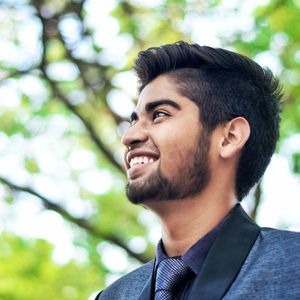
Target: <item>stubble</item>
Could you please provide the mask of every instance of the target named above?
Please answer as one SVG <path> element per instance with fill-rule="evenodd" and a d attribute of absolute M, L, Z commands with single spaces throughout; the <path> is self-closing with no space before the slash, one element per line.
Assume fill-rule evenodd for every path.
<path fill-rule="evenodd" d="M 206 130 L 202 130 L 199 139 L 195 142 L 195 146 L 190 149 L 187 152 L 185 156 L 188 160 L 182 163 L 178 168 L 177 172 L 170 178 L 168 178 L 162 174 L 159 165 L 158 169 L 150 174 L 147 179 L 142 182 L 136 181 L 138 182 L 127 183 L 126 194 L 130 201 L 135 204 L 143 204 L 149 201 L 160 201 L 167 200 L 169 201 L 183 199 L 194 195 L 201 192 L 207 185 L 210 177 L 209 160 L 210 135 Z"/>

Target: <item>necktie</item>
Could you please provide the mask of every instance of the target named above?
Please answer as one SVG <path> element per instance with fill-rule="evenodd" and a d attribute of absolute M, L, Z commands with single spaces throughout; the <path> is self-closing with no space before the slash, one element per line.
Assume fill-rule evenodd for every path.
<path fill-rule="evenodd" d="M 174 300 L 176 296 L 176 292 L 177 292 L 181 285 L 180 283 L 187 277 L 190 272 L 190 268 L 179 258 L 166 258 L 159 263 L 157 270 L 155 288 L 155 300 Z"/>

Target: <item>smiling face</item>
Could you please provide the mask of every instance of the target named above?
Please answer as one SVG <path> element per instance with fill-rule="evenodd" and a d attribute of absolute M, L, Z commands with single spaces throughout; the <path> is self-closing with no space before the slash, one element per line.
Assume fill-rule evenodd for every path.
<path fill-rule="evenodd" d="M 162 75 L 150 82 L 141 92 L 136 110 L 132 115 L 132 125 L 124 135 L 122 141 L 127 148 L 125 152 L 125 163 L 128 177 L 127 196 L 133 203 L 144 203 L 152 201 L 182 199 L 197 194 L 205 187 L 209 180 L 209 159 L 208 155 L 210 140 L 207 132 L 201 128 L 199 117 L 199 109 L 196 104 L 176 91 L 176 86 L 167 75 Z"/>

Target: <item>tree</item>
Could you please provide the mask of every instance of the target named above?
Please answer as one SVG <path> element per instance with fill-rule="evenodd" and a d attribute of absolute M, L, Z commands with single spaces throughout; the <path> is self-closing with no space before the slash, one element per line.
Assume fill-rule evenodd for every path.
<path fill-rule="evenodd" d="M 26 299 L 30 300 L 37 299 L 87 299 L 90 287 L 97 288 L 102 280 L 100 276 L 104 274 L 99 272 L 98 268 L 91 269 L 91 266 L 86 266 L 86 263 L 81 263 L 71 261 L 64 265 L 55 264 L 51 259 L 52 246 L 42 240 L 26 240 L 4 232 L 0 237 L 0 257 L 1 261 L 0 276 L 1 281 L 0 288 L 0 299 Z"/>
<path fill-rule="evenodd" d="M 125 177 L 122 162 L 121 146 L 116 132 L 120 132 L 125 125 L 126 111 L 119 109 L 115 99 L 123 98 L 124 103 L 123 107 L 133 105 L 132 95 L 125 92 L 121 87 L 127 84 L 133 76 L 128 67 L 140 49 L 151 45 L 154 37 L 158 44 L 175 41 L 184 38 L 176 23 L 184 15 L 176 7 L 183 7 L 185 2 L 167 1 L 161 5 L 158 11 L 153 7 L 148 7 L 123 1 L 112 4 L 102 1 L 31 1 L 27 2 L 1 1 L 1 9 L 5 17 L 0 26 L 2 41 L 1 80 L 1 115 L 2 167 L 1 178 L 3 199 L 15 209 L 20 201 L 38 200 L 43 209 L 53 211 L 72 224 L 75 235 L 75 244 L 87 250 L 87 256 L 92 272 L 96 265 L 100 274 L 110 274 L 103 261 L 104 253 L 117 247 L 131 263 L 123 272 L 127 271 L 129 267 L 148 261 L 154 252 L 154 246 L 147 237 L 147 226 L 140 216 L 140 209 L 134 208 L 125 201 L 124 196 Z M 139 26 L 142 18 L 147 18 L 147 26 Z M 84 287 L 91 292 L 96 289 L 92 284 Z M 99 283 L 99 289 L 104 286 L 104 278 Z M 45 281 L 40 283 L 44 288 L 49 284 Z M 15 294 L 16 300 L 22 297 Z"/>
<path fill-rule="evenodd" d="M 299 86 L 300 78 L 300 53 L 299 49 L 300 43 L 298 37 L 300 33 L 300 27 L 297 22 L 300 11 L 300 6 L 294 1 L 271 0 L 267 4 L 257 7 L 253 15 L 253 27 L 235 32 L 230 41 L 236 50 L 255 59 L 262 64 L 266 64 L 266 60 L 271 65 L 281 81 L 284 94 L 284 100 L 282 104 L 281 136 L 277 151 L 280 152 L 282 148 L 286 149 L 288 144 L 288 150 L 284 150 L 284 154 L 289 161 L 292 169 L 295 174 L 299 176 L 300 172 L 300 152 L 299 143 L 300 121 L 299 115 L 300 99 L 300 90 Z M 261 195 L 261 191 L 257 190 L 258 194 Z"/>
<path fill-rule="evenodd" d="M 211 1 L 207 7 L 206 1 L 162 0 L 157 3 L 133 1 L 61 0 L 26 1 L 2 0 L 0 4 L 2 17 L 0 23 L 0 117 L 0 182 L 0 204 L 14 212 L 19 210 L 20 203 L 27 203 L 26 210 L 32 202 L 39 207 L 37 215 L 45 211 L 53 211 L 73 233 L 74 244 L 85 253 L 83 266 L 72 261 L 59 266 L 51 257 L 51 246 L 45 242 L 12 235 L 2 235 L 3 243 L 15 251 L 7 257 L 5 265 L 16 284 L 26 290 L 29 298 L 44 291 L 55 299 L 67 299 L 75 290 L 79 299 L 103 287 L 114 278 L 113 274 L 122 275 L 135 266 L 148 260 L 154 255 L 155 243 L 151 237 L 154 223 L 147 211 L 129 204 L 124 197 L 126 178 L 122 164 L 122 148 L 119 139 L 126 126 L 126 120 L 135 102 L 135 79 L 131 70 L 134 59 L 139 51 L 148 47 L 181 40 L 192 41 L 192 31 L 187 28 L 187 19 L 211 15 L 221 4 L 217 1 Z M 223 44 L 232 45 L 241 52 L 254 57 L 271 48 L 280 61 L 288 98 L 284 110 L 282 140 L 299 131 L 300 125 L 296 112 L 299 105 L 299 92 L 296 84 L 298 76 L 297 44 L 298 26 L 287 26 L 289 17 L 296 16 L 299 9 L 294 2 L 272 1 L 255 12 L 255 26 L 248 33 L 239 28 L 233 36 L 225 36 Z M 22 278 L 22 272 L 14 262 L 18 256 L 27 257 L 36 273 L 35 277 Z M 1 299 L 26 299 L 19 291 L 0 284 Z M 122 256 L 126 262 L 122 268 L 114 269 L 110 257 L 118 250 L 114 260 Z M 255 204 L 251 215 L 255 216 L 261 199 L 261 188 L 259 185 L 254 194 Z M 66 294 L 50 294 L 49 286 L 59 286 L 58 291 L 71 287 Z M 11 215 L 11 221 L 1 221 L 0 226 L 9 227 L 14 222 L 18 222 L 18 216 Z M 294 155 L 294 170 L 299 172 L 300 154 L 296 151 Z M 34 283 L 38 276 L 39 292 L 33 292 Z M 51 280 L 40 269 L 51 272 Z M 283 42 L 279 48 L 275 41 Z M 25 210 L 22 214 L 30 214 Z"/>

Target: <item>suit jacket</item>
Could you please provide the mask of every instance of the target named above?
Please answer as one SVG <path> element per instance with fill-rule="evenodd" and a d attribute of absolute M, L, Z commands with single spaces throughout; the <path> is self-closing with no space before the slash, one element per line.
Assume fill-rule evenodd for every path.
<path fill-rule="evenodd" d="M 200 271 L 193 282 L 186 298 L 188 300 L 235 300 L 260 299 L 283 300 L 300 299 L 300 233 L 279 230 L 268 228 L 260 228 L 249 218 L 239 204 L 225 222 L 220 232 L 208 253 Z M 98 295 L 97 300 L 153 300 L 153 272 L 154 260 L 150 262 L 133 271 L 115 282 Z"/>

